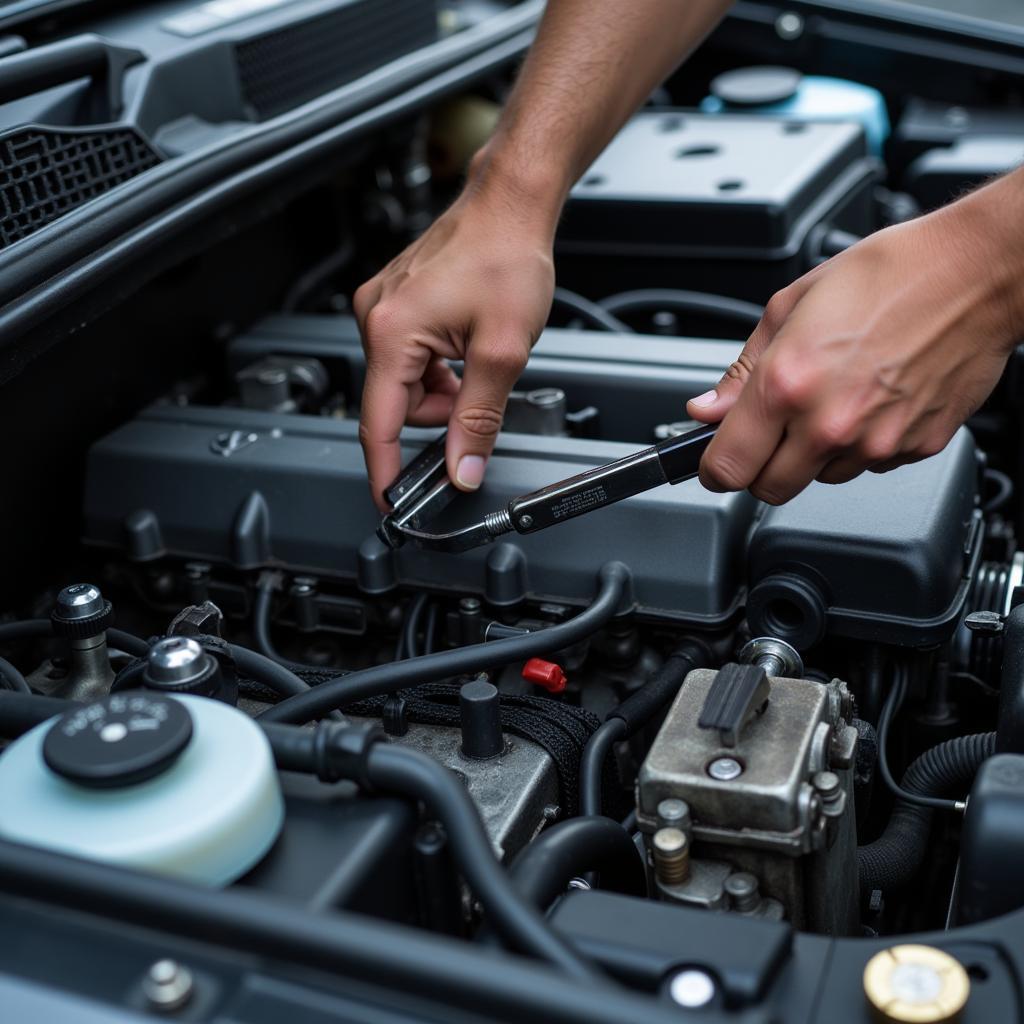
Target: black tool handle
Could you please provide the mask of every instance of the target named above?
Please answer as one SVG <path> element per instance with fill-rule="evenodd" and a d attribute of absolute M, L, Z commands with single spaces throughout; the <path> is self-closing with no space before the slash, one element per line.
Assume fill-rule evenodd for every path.
<path fill-rule="evenodd" d="M 716 426 L 704 426 L 667 440 L 628 457 L 569 478 L 513 500 L 507 507 L 513 528 L 521 534 L 528 534 L 606 506 L 666 483 L 680 483 L 697 475 L 701 458 L 716 430 Z"/>

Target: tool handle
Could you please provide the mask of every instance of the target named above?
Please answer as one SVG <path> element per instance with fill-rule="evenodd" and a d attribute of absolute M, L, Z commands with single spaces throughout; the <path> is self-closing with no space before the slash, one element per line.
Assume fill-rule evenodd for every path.
<path fill-rule="evenodd" d="M 582 473 L 512 500 L 507 508 L 513 528 L 521 534 L 529 534 L 617 502 L 666 483 L 680 483 L 697 475 L 701 457 L 716 430 L 716 426 L 703 426 L 612 463 Z"/>

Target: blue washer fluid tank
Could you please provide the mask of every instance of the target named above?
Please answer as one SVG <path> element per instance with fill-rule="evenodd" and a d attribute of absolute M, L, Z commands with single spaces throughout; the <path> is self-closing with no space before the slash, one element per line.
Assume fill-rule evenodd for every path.
<path fill-rule="evenodd" d="M 879 157 L 891 129 L 884 99 L 878 90 L 856 82 L 823 76 L 804 75 L 793 69 L 771 66 L 759 66 L 732 70 L 715 77 L 711 84 L 711 94 L 701 102 L 700 109 L 706 113 L 732 112 L 761 113 L 786 116 L 805 121 L 856 121 L 863 125 L 870 152 Z"/>

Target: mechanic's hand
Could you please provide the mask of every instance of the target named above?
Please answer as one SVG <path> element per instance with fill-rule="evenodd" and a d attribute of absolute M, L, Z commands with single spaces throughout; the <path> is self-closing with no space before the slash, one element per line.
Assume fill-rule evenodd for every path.
<path fill-rule="evenodd" d="M 716 389 L 688 402 L 689 415 L 704 422 L 724 421 L 702 460 L 700 479 L 712 491 L 750 490 L 757 498 L 775 505 L 790 500 L 815 479 L 828 483 L 847 482 L 867 469 L 882 472 L 938 453 L 994 388 L 1024 326 L 1021 244 L 1000 223 L 1010 216 L 1005 203 L 985 196 L 1012 180 L 1007 178 L 956 204 L 912 222 L 881 231 L 820 266 L 772 298 L 759 325 Z"/>
<path fill-rule="evenodd" d="M 528 210 L 516 209 L 511 198 L 467 193 L 418 240 L 357 291 L 354 302 L 367 359 L 367 373 L 362 402 L 360 429 L 374 500 L 386 511 L 382 492 L 400 472 L 399 434 L 404 423 L 422 426 L 448 423 L 447 466 L 450 479 L 464 491 L 478 488 L 501 425 L 507 399 L 549 315 L 554 285 L 550 228 L 534 223 Z M 464 360 L 462 384 L 445 360 Z"/>

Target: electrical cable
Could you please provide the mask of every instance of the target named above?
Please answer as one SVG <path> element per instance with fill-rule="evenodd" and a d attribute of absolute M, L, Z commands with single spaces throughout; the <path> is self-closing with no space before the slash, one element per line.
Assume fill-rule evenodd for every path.
<path fill-rule="evenodd" d="M 730 297 L 677 289 L 641 289 L 616 294 L 601 300 L 599 304 L 600 308 L 616 317 L 635 312 L 649 310 L 670 310 L 732 320 L 742 324 L 751 331 L 758 325 L 765 310 L 759 305 Z"/>
<path fill-rule="evenodd" d="M 394 692 L 405 687 L 452 678 L 558 651 L 590 637 L 623 611 L 623 603 L 629 596 L 630 572 L 623 563 L 611 562 L 600 570 L 598 594 L 590 606 L 566 622 L 522 635 L 432 654 L 365 669 L 331 679 L 306 692 L 287 699 L 263 712 L 258 718 L 269 721 L 301 723 L 311 721 L 328 711 L 368 697 Z"/>
<path fill-rule="evenodd" d="M 963 808 L 955 801 L 909 791 L 898 784 L 892 775 L 888 761 L 887 747 L 890 728 L 893 720 L 902 706 L 908 685 L 908 671 L 905 665 L 897 669 L 893 685 L 883 706 L 878 725 L 878 768 L 884 783 L 897 799 L 920 806 L 943 811 L 957 811 Z"/>
<path fill-rule="evenodd" d="M 625 333 L 634 333 L 632 328 L 596 303 L 581 295 L 558 286 L 554 291 L 553 300 L 555 304 L 564 306 L 574 312 L 593 328 L 610 332 Z"/>

